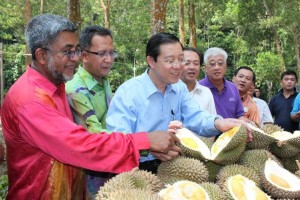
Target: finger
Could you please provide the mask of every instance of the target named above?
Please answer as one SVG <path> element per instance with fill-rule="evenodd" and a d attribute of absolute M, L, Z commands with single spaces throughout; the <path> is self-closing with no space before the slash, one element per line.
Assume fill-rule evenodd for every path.
<path fill-rule="evenodd" d="M 180 147 L 179 147 L 175 145 L 171 147 L 170 150 L 173 151 L 180 153 L 182 152 Z"/>
<path fill-rule="evenodd" d="M 168 132 L 169 132 L 173 134 L 177 133 L 176 132 L 176 129 L 170 129 L 169 127 Z"/>
<path fill-rule="evenodd" d="M 176 135 L 172 134 L 171 136 L 174 142 L 174 144 L 179 143 L 180 143 L 180 140 Z"/>
<path fill-rule="evenodd" d="M 171 150 L 170 150 L 167 155 L 173 158 L 179 155 L 179 152 Z"/>
<path fill-rule="evenodd" d="M 173 158 L 173 157 L 167 154 L 164 154 L 162 158 L 164 159 L 164 161 L 172 160 Z"/>
<path fill-rule="evenodd" d="M 171 157 L 166 153 L 167 154 L 156 152 L 152 152 L 152 155 L 154 155 L 154 157 L 162 161 L 165 161 L 170 160 Z"/>

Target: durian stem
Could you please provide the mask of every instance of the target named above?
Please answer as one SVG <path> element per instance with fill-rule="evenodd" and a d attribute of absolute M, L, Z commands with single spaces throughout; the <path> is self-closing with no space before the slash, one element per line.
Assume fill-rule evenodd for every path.
<path fill-rule="evenodd" d="M 300 169 L 300 161 L 299 160 L 295 160 L 298 168 L 299 171 Z"/>

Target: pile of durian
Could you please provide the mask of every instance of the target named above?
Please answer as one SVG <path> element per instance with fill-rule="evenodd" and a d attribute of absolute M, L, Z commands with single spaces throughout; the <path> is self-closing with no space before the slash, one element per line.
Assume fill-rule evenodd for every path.
<path fill-rule="evenodd" d="M 281 128 L 275 125 L 268 124 L 262 129 L 249 125 L 253 132 L 254 140 L 250 143 L 246 143 L 247 135 L 244 126 L 236 127 L 222 134 L 214 142 L 212 139 L 199 136 L 185 128 L 178 130 L 176 134 L 180 141 L 180 145 L 182 149 L 182 155 L 170 161 L 162 162 L 158 168 L 157 175 L 144 171 L 136 169 L 129 172 L 122 173 L 109 180 L 99 191 L 96 198 L 98 200 L 198 200 L 259 200 L 282 199 L 300 199 L 300 173 L 298 160 L 300 160 L 300 132 L 291 133 L 283 131 Z"/>

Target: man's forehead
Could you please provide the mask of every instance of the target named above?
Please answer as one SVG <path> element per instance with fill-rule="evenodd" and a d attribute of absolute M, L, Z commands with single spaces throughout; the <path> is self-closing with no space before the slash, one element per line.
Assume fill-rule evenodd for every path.
<path fill-rule="evenodd" d="M 225 59 L 223 55 L 219 54 L 220 55 L 212 55 L 208 57 L 208 61 L 225 61 Z"/>
<path fill-rule="evenodd" d="M 285 75 L 284 74 L 283 79 L 295 79 L 297 78 L 293 75 Z"/>

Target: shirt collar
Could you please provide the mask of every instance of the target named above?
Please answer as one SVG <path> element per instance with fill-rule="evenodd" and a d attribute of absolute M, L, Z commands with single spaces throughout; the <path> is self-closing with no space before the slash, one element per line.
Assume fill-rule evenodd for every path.
<path fill-rule="evenodd" d="M 141 75 L 142 82 L 144 83 L 144 88 L 146 96 L 149 97 L 153 94 L 157 92 L 159 92 L 160 94 L 160 92 L 154 84 L 150 77 L 148 73 L 149 69 L 148 67 L 145 72 Z M 175 92 L 173 84 L 168 84 L 166 88 L 165 93 L 174 92 Z"/>
<path fill-rule="evenodd" d="M 99 84 L 99 82 L 95 79 L 94 78 L 88 71 L 81 66 L 79 66 L 77 74 L 78 73 L 82 78 L 82 79 L 89 90 L 92 90 L 94 87 L 98 85 L 101 86 L 101 84 Z M 103 77 L 102 79 L 103 81 L 103 85 L 107 83 L 107 77 Z"/>
<path fill-rule="evenodd" d="M 32 82 L 35 82 L 36 86 L 41 89 L 45 92 L 51 96 L 57 91 L 61 92 L 60 91 L 62 86 L 64 89 L 64 83 L 62 83 L 57 86 L 53 84 L 50 80 L 45 77 L 40 73 L 29 65 L 27 68 L 29 75 L 30 79 L 34 81 Z"/>
<path fill-rule="evenodd" d="M 204 79 L 204 82 L 206 86 L 207 87 L 211 89 L 214 88 L 216 88 L 209 79 L 207 75 L 206 75 Z M 223 90 L 224 89 L 226 88 L 226 82 L 225 78 L 223 78 L 224 86 Z"/>
<path fill-rule="evenodd" d="M 195 86 L 191 92 L 195 93 L 199 93 L 200 94 L 202 90 L 201 86 L 197 80 L 195 80 L 195 84 L 196 82 Z"/>

